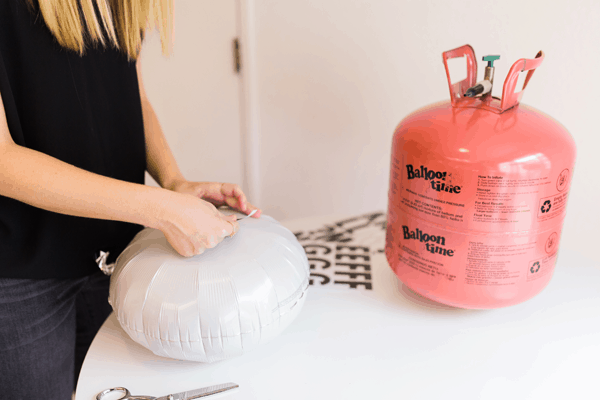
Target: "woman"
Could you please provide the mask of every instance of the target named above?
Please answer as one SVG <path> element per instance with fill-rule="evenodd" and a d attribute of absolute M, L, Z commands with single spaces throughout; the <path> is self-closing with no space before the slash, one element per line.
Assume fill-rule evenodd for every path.
<path fill-rule="evenodd" d="M 239 229 L 234 217 L 225 217 L 214 206 L 227 205 L 244 213 L 255 210 L 236 184 L 186 182 L 179 170 L 141 84 L 137 62 L 144 30 L 156 25 L 161 33 L 164 51 L 168 48 L 171 16 L 169 0 L 0 0 L 0 387 L 7 398 L 68 399 L 74 389 L 84 356 L 95 334 L 111 310 L 107 303 L 109 280 L 100 273 L 94 261 L 100 250 L 110 251 L 112 261 L 144 225 L 160 229 L 174 249 L 184 256 L 192 256 L 214 246 Z M 143 186 L 146 169 L 162 188 Z"/>

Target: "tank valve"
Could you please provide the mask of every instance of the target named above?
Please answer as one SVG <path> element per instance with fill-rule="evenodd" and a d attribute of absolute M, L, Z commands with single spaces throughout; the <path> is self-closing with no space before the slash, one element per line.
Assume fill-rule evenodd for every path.
<path fill-rule="evenodd" d="M 485 71 L 484 80 L 478 83 L 474 86 L 470 88 L 465 92 L 464 97 L 474 97 L 480 95 L 484 95 L 491 92 L 493 85 L 494 69 L 493 63 L 500 58 L 500 56 L 494 55 L 483 56 L 483 61 L 487 61 L 488 65 L 486 66 Z"/>

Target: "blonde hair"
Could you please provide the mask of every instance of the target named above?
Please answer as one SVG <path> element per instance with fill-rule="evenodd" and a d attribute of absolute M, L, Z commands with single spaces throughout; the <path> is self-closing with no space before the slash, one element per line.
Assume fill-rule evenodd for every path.
<path fill-rule="evenodd" d="M 108 42 L 128 55 L 129 59 L 137 60 L 145 30 L 157 27 L 160 32 L 163 54 L 168 55 L 171 50 L 172 16 L 172 0 L 26 0 L 32 10 L 35 2 L 39 4 L 39 9 L 48 27 L 61 46 L 76 51 L 81 55 L 85 53 L 86 44 L 90 41 L 95 44 L 99 42 L 105 46 Z"/>

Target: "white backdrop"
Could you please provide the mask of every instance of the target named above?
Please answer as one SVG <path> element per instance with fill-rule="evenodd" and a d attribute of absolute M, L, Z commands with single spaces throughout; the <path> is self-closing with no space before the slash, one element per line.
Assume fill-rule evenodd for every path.
<path fill-rule="evenodd" d="M 245 186 L 254 202 L 275 218 L 284 219 L 327 214 L 347 214 L 386 209 L 390 150 L 394 128 L 410 111 L 449 97 L 441 52 L 469 43 L 479 59 L 486 54 L 501 54 L 501 58 L 496 64 L 495 95 L 501 95 L 502 83 L 511 65 L 519 58 L 533 58 L 540 49 L 547 54 L 542 66 L 536 70 L 522 101 L 552 116 L 570 131 L 578 145 L 578 155 L 561 245 L 600 261 L 595 248 L 600 235 L 595 230 L 600 221 L 598 172 L 600 159 L 596 154 L 600 145 L 595 118 L 599 108 L 600 75 L 596 72 L 600 62 L 600 2 L 596 0 L 549 1 L 543 0 L 464 1 L 304 0 L 175 0 L 177 16 L 176 25 L 175 54 L 169 62 L 163 61 L 155 50 L 145 61 L 145 81 L 176 157 L 188 179 L 234 181 Z M 236 34 L 242 38 L 243 71 L 241 80 L 230 70 L 231 40 Z M 177 37 L 178 28 L 190 37 L 188 41 Z M 233 151 L 223 153 L 224 145 L 231 144 Z M 169 73 L 168 86 L 162 77 Z"/>
<path fill-rule="evenodd" d="M 600 108 L 600 78 L 596 70 L 600 64 L 600 4 L 597 0 L 553 1 L 463 1 L 304 0 L 298 1 L 256 0 L 256 74 L 260 117 L 261 205 L 275 217 L 285 218 L 332 213 L 353 213 L 386 208 L 390 150 L 394 128 L 408 113 L 423 106 L 449 97 L 441 53 L 464 44 L 472 44 L 478 58 L 487 54 L 501 54 L 501 59 L 496 64 L 495 95 L 501 96 L 502 83 L 511 65 L 519 58 L 534 58 L 538 50 L 544 50 L 546 57 L 541 67 L 537 69 L 523 97 L 523 101 L 554 117 L 571 132 L 578 146 L 578 154 L 561 247 L 576 250 L 596 260 L 600 259 L 596 250 L 600 217 L 600 186 L 598 182 L 600 137 L 595 118 Z"/>

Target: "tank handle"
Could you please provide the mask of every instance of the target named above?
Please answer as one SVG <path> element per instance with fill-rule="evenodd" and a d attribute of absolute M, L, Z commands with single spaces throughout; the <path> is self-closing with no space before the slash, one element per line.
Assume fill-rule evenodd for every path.
<path fill-rule="evenodd" d="M 519 59 L 513 64 L 504 82 L 501 103 L 501 110 L 504 111 L 516 106 L 521 100 L 524 90 L 535 70 L 542 62 L 545 56 L 543 51 L 539 51 L 534 59 Z M 517 93 L 514 92 L 520 73 L 520 72 L 528 71 L 522 90 Z"/>
<path fill-rule="evenodd" d="M 460 99 L 462 99 L 465 93 L 468 89 L 476 84 L 477 74 L 477 65 L 473 48 L 468 44 L 443 53 L 443 60 L 447 76 L 448 84 L 450 92 L 451 100 L 453 107 L 457 104 Z M 463 80 L 452 84 L 447 61 L 449 59 L 457 58 L 466 56 L 467 66 L 467 77 Z"/>

